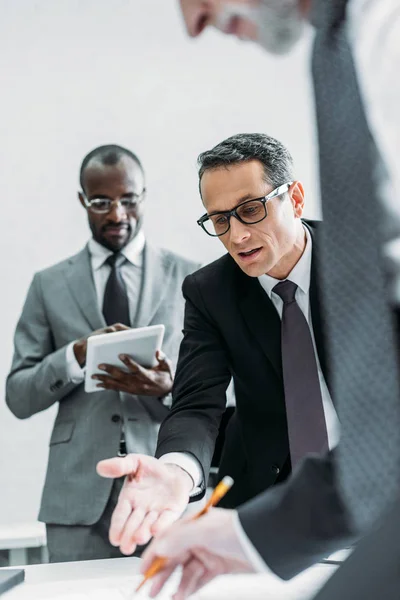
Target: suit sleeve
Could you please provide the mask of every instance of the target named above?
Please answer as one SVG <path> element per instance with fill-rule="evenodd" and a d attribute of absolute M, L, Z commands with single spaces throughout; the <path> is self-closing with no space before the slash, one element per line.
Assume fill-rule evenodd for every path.
<path fill-rule="evenodd" d="M 55 350 L 51 329 L 46 314 L 40 282 L 40 275 L 36 274 L 32 282 L 16 330 L 14 340 L 14 354 L 11 370 L 8 376 L 6 386 L 6 402 L 10 409 L 16 417 L 23 419 L 46 409 L 61 399 L 77 386 L 68 380 L 66 353 L 67 346 Z"/>
<path fill-rule="evenodd" d="M 290 579 L 300 572 L 326 557 L 333 552 L 349 545 L 355 541 L 357 533 L 340 495 L 335 475 L 334 451 L 322 457 L 306 457 L 286 482 L 266 491 L 239 508 L 239 520 L 246 534 L 267 565 L 279 576 L 284 579 Z"/>
<path fill-rule="evenodd" d="M 173 401 L 171 410 L 160 428 L 156 457 L 172 452 L 184 452 L 192 454 L 201 464 L 203 475 L 203 485 L 207 480 L 219 427 L 226 405 L 226 393 L 231 377 L 226 351 L 217 327 L 208 313 L 197 284 L 195 275 L 190 275 L 184 280 L 183 293 L 185 300 L 185 308 L 183 338 L 181 345 L 173 389 Z"/>

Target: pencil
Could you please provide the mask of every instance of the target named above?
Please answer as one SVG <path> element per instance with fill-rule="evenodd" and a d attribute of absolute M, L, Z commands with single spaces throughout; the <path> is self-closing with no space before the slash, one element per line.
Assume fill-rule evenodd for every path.
<path fill-rule="evenodd" d="M 225 476 L 216 487 L 204 507 L 194 516 L 192 520 L 195 520 L 207 513 L 210 508 L 218 503 L 229 490 L 232 486 L 234 482 L 232 478 L 228 476 Z M 163 569 L 167 562 L 166 557 L 157 557 L 149 567 L 144 575 L 143 579 L 135 591 L 138 592 L 144 584 L 161 570 Z"/>

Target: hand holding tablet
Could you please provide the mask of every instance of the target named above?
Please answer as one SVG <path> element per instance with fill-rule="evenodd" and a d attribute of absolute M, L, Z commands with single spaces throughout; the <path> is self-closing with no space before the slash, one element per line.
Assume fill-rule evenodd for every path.
<path fill-rule="evenodd" d="M 156 354 L 161 348 L 164 332 L 164 325 L 155 325 L 147 327 L 94 336 L 88 339 L 85 384 L 85 391 L 89 393 L 106 389 L 113 389 L 130 393 L 150 395 L 159 395 L 155 392 L 161 391 L 168 393 L 172 376 L 170 363 L 160 355 L 157 360 Z"/>

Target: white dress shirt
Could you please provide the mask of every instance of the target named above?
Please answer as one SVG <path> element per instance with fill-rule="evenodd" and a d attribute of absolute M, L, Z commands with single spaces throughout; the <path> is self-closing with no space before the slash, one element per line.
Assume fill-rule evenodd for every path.
<path fill-rule="evenodd" d="M 136 310 L 138 303 L 141 286 L 142 271 L 143 265 L 143 251 L 145 243 L 145 238 L 144 234 L 141 230 L 138 234 L 121 252 L 127 260 L 121 267 L 121 275 L 126 285 L 130 310 Z M 92 272 L 95 286 L 99 309 L 102 312 L 104 294 L 108 278 L 111 271 L 110 265 L 106 264 L 106 259 L 114 253 L 92 239 L 88 242 L 88 248 L 90 255 Z M 74 383 L 79 383 L 84 380 L 85 372 L 85 368 L 81 368 L 75 357 L 73 347 L 76 341 L 69 343 L 66 353 L 68 379 Z M 131 320 L 133 320 L 134 315 L 130 314 Z"/>
<path fill-rule="evenodd" d="M 309 325 L 315 353 L 316 360 L 326 425 L 327 431 L 329 448 L 331 449 L 338 445 L 340 434 L 339 422 L 321 368 L 316 348 L 311 316 L 310 301 L 311 262 L 312 258 L 312 241 L 310 233 L 307 227 L 304 227 L 306 234 L 306 247 L 300 259 L 292 270 L 287 279 L 294 283 L 298 286 L 295 295 L 295 299 L 299 307 L 303 313 Z M 283 301 L 272 289 L 281 281 L 266 274 L 259 277 L 260 284 L 268 295 L 277 310 L 278 314 L 282 319 L 283 305 Z"/>

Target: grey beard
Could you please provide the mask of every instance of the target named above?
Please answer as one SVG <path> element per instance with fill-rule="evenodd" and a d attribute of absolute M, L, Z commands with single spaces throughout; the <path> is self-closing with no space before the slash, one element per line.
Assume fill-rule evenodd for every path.
<path fill-rule="evenodd" d="M 216 26 L 223 31 L 230 18 L 237 16 L 247 19 L 256 25 L 258 38 L 256 42 L 266 50 L 275 54 L 283 54 L 288 52 L 294 46 L 301 36 L 303 31 L 304 25 L 303 19 L 298 6 L 299 0 L 259 0 L 259 2 L 252 4 L 227 3 L 218 16 Z"/>
<path fill-rule="evenodd" d="M 299 40 L 304 30 L 304 23 L 303 18 L 298 7 L 298 0 L 261 0 L 260 5 L 255 7 L 255 11 L 256 23 L 258 27 L 258 42 L 264 49 L 275 54 L 284 54 L 290 51 Z"/>

